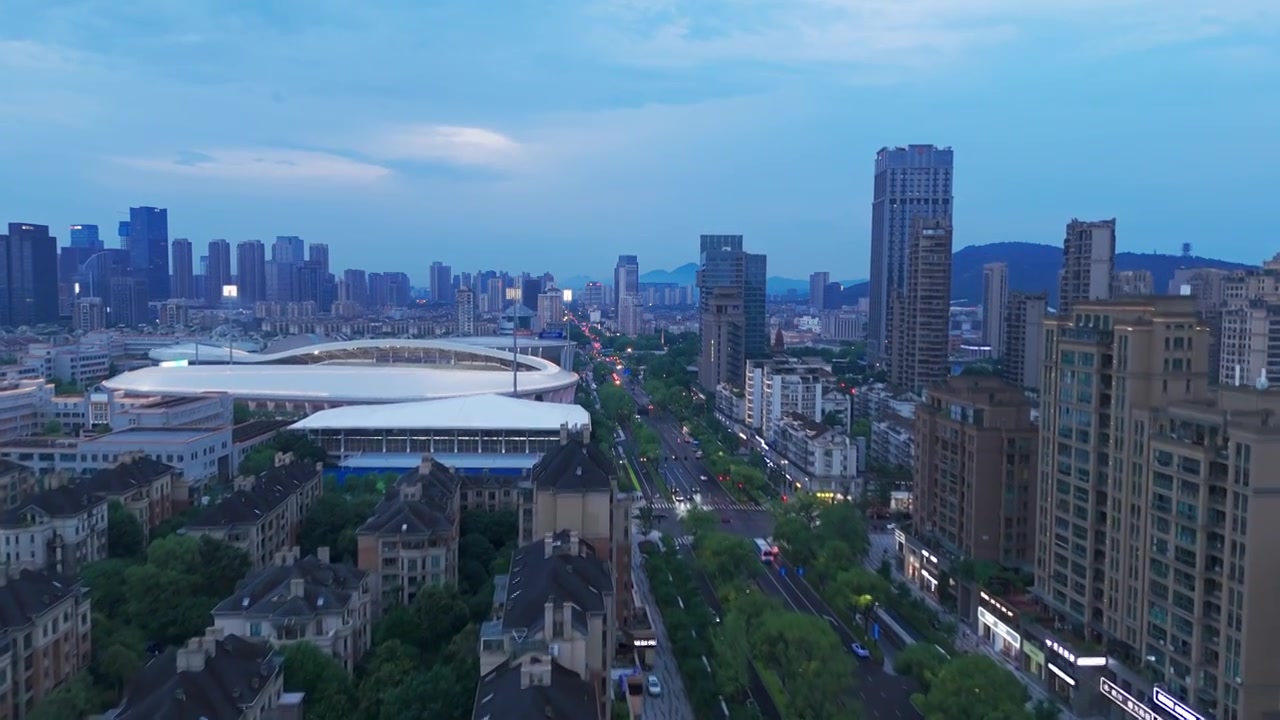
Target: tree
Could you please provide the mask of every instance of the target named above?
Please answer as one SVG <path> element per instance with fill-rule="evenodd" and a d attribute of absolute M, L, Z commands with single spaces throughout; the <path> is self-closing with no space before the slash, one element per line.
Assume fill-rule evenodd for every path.
<path fill-rule="evenodd" d="M 789 513 L 782 513 L 776 519 L 773 536 L 775 543 L 781 547 L 790 562 L 797 566 L 810 566 L 816 558 L 821 547 L 818 536 L 801 516 Z"/>
<path fill-rule="evenodd" d="M 108 504 L 107 531 L 109 558 L 131 559 L 141 558 L 145 550 L 145 531 L 140 521 L 117 500 L 112 499 Z"/>
<path fill-rule="evenodd" d="M 713 582 L 721 584 L 744 580 L 749 574 L 754 573 L 758 562 L 755 549 L 745 537 L 712 531 L 696 535 L 695 548 L 699 565 Z"/>
<path fill-rule="evenodd" d="M 115 695 L 119 695 L 133 676 L 137 669 L 141 667 L 145 646 L 145 638 L 134 628 L 116 620 L 95 607 L 92 619 L 92 633 L 93 637 L 91 669 L 94 677 L 100 686 L 110 688 Z"/>
<path fill-rule="evenodd" d="M 81 570 L 81 578 L 83 583 L 92 593 L 92 607 L 94 611 L 117 617 L 122 614 L 128 599 L 128 595 L 125 578 L 127 572 L 134 564 L 120 559 L 109 559 L 86 564 Z"/>
<path fill-rule="evenodd" d="M 361 718 L 381 718 L 389 688 L 398 687 L 419 667 L 420 655 L 414 647 L 399 639 L 389 639 L 374 648 L 368 663 L 367 670 L 360 684 L 358 694 L 358 711 L 355 716 Z"/>
<path fill-rule="evenodd" d="M 96 694 L 86 675 L 80 674 L 42 699 L 27 716 L 28 720 L 66 720 L 70 718 L 80 718 L 99 710 Z"/>
<path fill-rule="evenodd" d="M 817 531 L 824 542 L 841 541 L 847 544 L 855 557 L 860 559 L 865 557 L 870 547 L 870 542 L 865 516 L 861 508 L 852 503 L 834 503 L 824 507 L 820 514 L 820 524 Z"/>
<path fill-rule="evenodd" d="M 250 570 L 250 563 L 244 552 L 223 542 L 206 537 L 197 538 L 174 535 L 153 542 L 148 548 L 146 564 L 130 566 L 124 573 L 125 599 L 120 618 L 139 630 L 147 640 L 167 644 L 180 644 L 190 637 L 201 634 L 210 621 L 210 609 L 233 592 L 236 584 Z"/>
<path fill-rule="evenodd" d="M 731 466 L 730 474 L 732 481 L 747 492 L 757 495 L 771 495 L 768 482 L 764 473 L 758 469 L 742 463 L 736 463 Z"/>
<path fill-rule="evenodd" d="M 920 684 L 922 689 L 927 692 L 937 676 L 947 662 L 946 656 L 937 648 L 932 645 L 923 643 L 916 643 L 908 646 L 896 654 L 893 659 L 893 668 L 895 673 L 912 677 Z"/>
<path fill-rule="evenodd" d="M 345 720 L 351 717 L 354 706 L 354 689 L 350 678 L 343 667 L 333 657 L 309 642 L 287 644 L 283 650 L 285 692 L 305 692 L 307 699 L 307 716 L 316 720 Z"/>
<path fill-rule="evenodd" d="M 688 533 L 696 538 L 703 534 L 713 531 L 718 525 L 718 519 L 716 515 L 708 510 L 700 508 L 692 508 L 682 516 L 681 523 Z"/>
<path fill-rule="evenodd" d="M 354 493 L 326 492 L 317 499 L 305 517 L 299 532 L 299 543 L 301 551 L 306 555 L 314 554 L 319 547 L 329 547 L 331 560 L 335 562 L 352 562 L 356 561 L 357 545 L 356 530 L 371 515 L 381 496 L 377 493 L 358 492 Z"/>
<path fill-rule="evenodd" d="M 831 581 L 826 584 L 825 597 L 839 610 L 849 613 L 864 613 L 877 602 L 883 602 L 890 596 L 892 589 L 891 584 L 875 573 L 857 566 L 851 566 L 841 572 Z"/>
<path fill-rule="evenodd" d="M 621 427 L 630 427 L 635 415 L 635 403 L 630 394 L 622 388 L 611 383 L 607 383 L 599 386 L 597 393 L 602 411 L 606 417 Z"/>
<path fill-rule="evenodd" d="M 865 418 L 861 418 L 853 422 L 850 429 L 850 435 L 854 437 L 870 438 L 872 426 L 870 420 Z"/>
<path fill-rule="evenodd" d="M 647 535 L 653 532 L 655 524 L 655 511 L 651 505 L 646 504 L 640 506 L 637 510 L 635 516 L 640 525 L 641 534 Z"/>
<path fill-rule="evenodd" d="M 750 651 L 747 641 L 750 618 L 745 610 L 735 607 L 728 612 L 717 629 L 713 646 L 714 656 L 713 673 L 719 690 L 727 697 L 734 697 L 744 692 L 748 686 L 749 679 L 748 660 Z"/>
<path fill-rule="evenodd" d="M 64 431 L 63 424 L 57 420 L 50 420 L 45 425 L 43 431 L 44 434 L 53 436 L 62 435 Z"/>
<path fill-rule="evenodd" d="M 842 700 L 856 671 L 849 655 L 829 623 L 817 616 L 791 612 L 772 612 L 754 622 L 748 640 L 752 657 L 761 665 L 775 673 L 781 681 L 785 692 L 784 704 L 788 710 L 783 716 L 806 718 L 855 718 Z"/>
<path fill-rule="evenodd" d="M 458 559 L 459 567 L 459 588 L 463 594 L 470 596 L 479 592 L 490 579 L 490 572 L 497 557 L 497 551 L 487 537 L 479 533 L 472 533 L 462 537 L 459 543 Z"/>
<path fill-rule="evenodd" d="M 235 402 L 233 406 L 233 424 L 239 425 L 253 420 L 253 412 L 247 403 L 243 402 Z"/>
<path fill-rule="evenodd" d="M 1032 714 L 1027 710 L 1028 692 L 1018 679 L 985 655 L 971 654 L 961 656 L 944 665 L 924 694 L 912 697 L 926 720 L 1030 720 Z"/>
<path fill-rule="evenodd" d="M 1031 713 L 1033 720 L 1058 720 L 1061 715 L 1061 709 L 1056 703 L 1042 699 L 1035 701 L 1031 708 Z"/>
<path fill-rule="evenodd" d="M 422 590 L 414 599 L 411 609 L 412 614 L 419 624 L 419 634 L 410 639 L 426 656 L 433 657 L 448 644 L 449 640 L 467 626 L 470 621 L 469 609 L 455 587 L 440 587 L 434 586 Z"/>

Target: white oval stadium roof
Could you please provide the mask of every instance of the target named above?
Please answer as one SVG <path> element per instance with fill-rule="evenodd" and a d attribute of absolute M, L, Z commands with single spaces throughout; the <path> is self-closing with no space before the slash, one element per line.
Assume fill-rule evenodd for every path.
<path fill-rule="evenodd" d="M 188 360 L 193 361 L 202 359 L 211 364 L 232 363 L 269 363 L 287 358 L 325 350 L 343 350 L 381 346 L 434 349 L 455 346 L 472 350 L 479 348 L 500 351 L 509 357 L 512 344 L 512 336 L 468 336 L 443 339 L 389 339 L 321 342 L 302 345 L 275 352 L 253 352 L 205 342 L 186 342 L 155 348 L 149 351 L 148 358 L 156 362 Z M 516 343 L 516 349 L 558 347 L 568 344 L 567 340 L 520 337 Z"/>
<path fill-rule="evenodd" d="M 290 430 L 335 430 L 358 429 L 383 430 L 410 429 L 448 429 L 499 430 L 510 429 L 555 430 L 567 423 L 572 428 L 590 426 L 590 414 L 578 404 L 551 403 L 497 395 L 483 395 L 426 401 L 360 406 L 346 406 L 319 411 L 291 426 Z"/>

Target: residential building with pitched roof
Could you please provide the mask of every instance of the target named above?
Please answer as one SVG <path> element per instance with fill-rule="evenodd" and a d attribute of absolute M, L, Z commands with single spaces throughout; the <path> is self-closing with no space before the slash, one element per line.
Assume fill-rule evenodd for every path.
<path fill-rule="evenodd" d="M 91 659 L 91 616 L 89 599 L 77 579 L 54 572 L 10 568 L 0 571 L 0 670 L 0 720 L 24 720 L 40 700 L 88 667 Z"/>

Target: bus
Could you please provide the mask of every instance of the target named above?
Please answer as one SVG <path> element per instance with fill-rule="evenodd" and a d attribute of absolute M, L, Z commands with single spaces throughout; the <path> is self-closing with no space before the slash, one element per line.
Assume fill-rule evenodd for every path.
<path fill-rule="evenodd" d="M 754 543 L 759 554 L 761 563 L 772 564 L 778 552 L 778 548 L 764 538 L 755 538 Z"/>

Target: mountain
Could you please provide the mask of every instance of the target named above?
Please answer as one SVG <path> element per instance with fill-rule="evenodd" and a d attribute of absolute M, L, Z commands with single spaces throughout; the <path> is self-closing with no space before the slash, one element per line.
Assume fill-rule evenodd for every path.
<path fill-rule="evenodd" d="M 675 283 L 682 286 L 693 285 L 696 281 L 697 263 L 688 263 L 671 270 L 665 270 L 659 269 L 646 272 L 639 276 L 639 283 Z"/>

